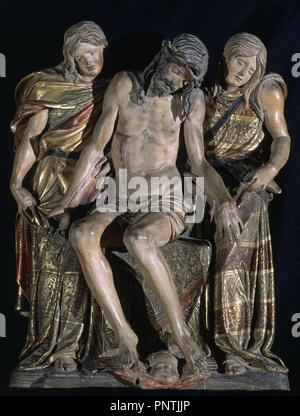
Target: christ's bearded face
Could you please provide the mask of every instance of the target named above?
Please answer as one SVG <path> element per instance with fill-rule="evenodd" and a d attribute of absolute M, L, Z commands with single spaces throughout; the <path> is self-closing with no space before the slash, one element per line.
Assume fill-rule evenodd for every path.
<path fill-rule="evenodd" d="M 171 94 L 184 87 L 190 82 L 190 78 L 188 74 L 184 68 L 176 63 L 172 62 L 164 62 L 159 64 L 157 69 L 153 77 L 152 86 L 154 93 L 160 97 L 166 96 Z"/>
<path fill-rule="evenodd" d="M 74 53 L 76 65 L 77 65 L 78 71 L 82 76 L 90 79 L 91 80 L 95 79 L 101 72 L 103 67 L 103 58 L 104 46 L 102 45 L 96 46 L 91 44 L 85 43 L 80 43 L 76 48 Z"/>

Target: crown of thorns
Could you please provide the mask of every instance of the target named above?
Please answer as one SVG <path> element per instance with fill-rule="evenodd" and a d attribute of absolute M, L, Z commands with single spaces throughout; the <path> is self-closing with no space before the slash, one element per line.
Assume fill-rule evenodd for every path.
<path fill-rule="evenodd" d="M 176 63 L 182 66 L 196 83 L 201 83 L 207 70 L 208 60 L 208 53 L 204 45 L 196 36 L 184 34 L 173 39 L 173 41 L 168 40 L 164 40 L 162 44 L 161 55 L 165 59 Z"/>

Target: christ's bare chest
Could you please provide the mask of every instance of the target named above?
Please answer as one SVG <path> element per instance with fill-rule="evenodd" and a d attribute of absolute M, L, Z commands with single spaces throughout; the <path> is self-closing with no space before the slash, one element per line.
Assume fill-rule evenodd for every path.
<path fill-rule="evenodd" d="M 179 112 L 174 104 L 174 99 L 172 102 L 172 97 L 153 97 L 146 97 L 144 103 L 138 104 L 134 102 L 130 99 L 119 107 L 119 126 L 123 133 L 132 136 L 139 134 L 143 131 L 147 130 L 151 135 L 155 136 L 172 137 L 177 136 L 180 127 L 181 121 Z"/>
<path fill-rule="evenodd" d="M 171 99 L 146 99 L 144 104 L 139 105 L 133 102 L 128 102 L 119 106 L 118 122 L 112 145 L 112 150 L 114 165 L 116 169 L 125 167 L 132 172 L 138 172 L 142 170 L 149 171 L 153 171 L 159 169 L 163 166 L 174 164 L 177 156 L 179 137 L 179 133 L 181 122 L 180 118 L 173 113 Z"/>

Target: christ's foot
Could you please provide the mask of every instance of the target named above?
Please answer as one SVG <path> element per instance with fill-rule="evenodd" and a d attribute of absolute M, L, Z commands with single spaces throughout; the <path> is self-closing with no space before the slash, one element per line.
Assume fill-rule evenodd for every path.
<path fill-rule="evenodd" d="M 120 365 L 124 370 L 129 369 L 135 369 L 137 370 L 142 368 L 142 364 L 139 360 L 136 346 L 137 348 L 138 339 L 134 332 L 130 330 L 126 332 L 126 334 L 123 333 L 119 338 L 119 343 L 118 350 L 119 348 L 118 360 Z"/>
<path fill-rule="evenodd" d="M 176 342 L 178 346 L 186 361 L 185 370 L 184 369 L 185 374 L 190 373 L 188 374 L 197 373 L 199 374 L 207 372 L 207 362 L 206 357 L 204 353 L 197 343 L 194 341 L 189 333 L 185 333 L 185 334 L 177 338 Z"/>

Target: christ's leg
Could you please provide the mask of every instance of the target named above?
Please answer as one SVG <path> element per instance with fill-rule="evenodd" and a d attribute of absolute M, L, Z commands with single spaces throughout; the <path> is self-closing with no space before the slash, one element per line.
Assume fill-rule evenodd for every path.
<path fill-rule="evenodd" d="M 106 227 L 117 217 L 118 213 L 100 213 L 96 212 L 74 223 L 70 232 L 70 241 L 78 256 L 87 283 L 93 295 L 103 311 L 106 317 L 117 333 L 119 340 L 119 357 L 121 364 L 125 368 L 129 368 L 135 365 L 139 366 L 139 361 L 136 348 L 138 340 L 137 337 L 130 327 L 124 315 L 120 301 L 114 285 L 112 271 L 109 264 L 100 247 L 100 239 Z"/>
<path fill-rule="evenodd" d="M 159 248 L 164 245 L 170 240 L 171 232 L 171 226 L 170 221 L 167 215 L 163 213 L 148 213 L 125 230 L 124 239 L 124 243 L 127 248 L 136 258 L 143 276 L 149 283 L 155 292 L 160 302 L 170 326 L 173 338 L 180 349 L 188 364 L 194 371 L 201 372 L 206 369 L 206 360 L 201 350 L 193 340 L 183 317 L 182 309 L 174 282 L 168 265 Z"/>

